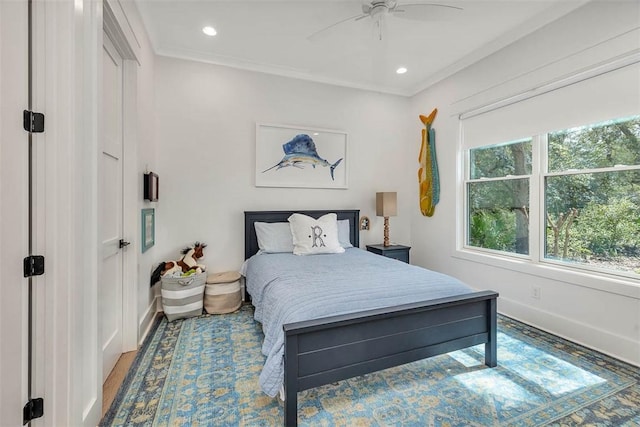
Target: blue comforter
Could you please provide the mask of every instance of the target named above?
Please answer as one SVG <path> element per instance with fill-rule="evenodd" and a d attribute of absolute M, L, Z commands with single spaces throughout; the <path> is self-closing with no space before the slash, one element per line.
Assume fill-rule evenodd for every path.
<path fill-rule="evenodd" d="M 261 351 L 267 358 L 260 376 L 260 386 L 265 393 L 272 397 L 276 395 L 283 384 L 284 324 L 365 310 L 393 306 L 474 292 L 470 288 L 452 277 L 370 253 L 357 248 L 352 248 L 341 254 L 329 254 L 306 256 L 297 256 L 290 253 L 256 254 L 248 260 L 246 266 L 246 285 L 255 307 L 255 319 L 261 323 L 265 337 Z"/>

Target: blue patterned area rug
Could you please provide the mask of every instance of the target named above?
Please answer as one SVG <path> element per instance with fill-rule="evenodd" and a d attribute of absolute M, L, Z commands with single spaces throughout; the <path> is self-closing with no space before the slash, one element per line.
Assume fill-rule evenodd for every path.
<path fill-rule="evenodd" d="M 498 367 L 490 369 L 483 366 L 483 346 L 458 351 L 299 393 L 298 424 L 309 426 L 531 426 L 554 425 L 640 426 L 640 372 L 636 368 L 500 315 L 498 326 Z M 261 327 L 253 320 L 251 307 L 244 306 L 240 311 L 229 315 L 207 316 L 171 322 L 159 321 L 141 349 L 101 426 L 277 426 L 283 423 L 282 404 L 259 391 L 258 379 L 264 360 L 260 350 L 262 339 Z"/>

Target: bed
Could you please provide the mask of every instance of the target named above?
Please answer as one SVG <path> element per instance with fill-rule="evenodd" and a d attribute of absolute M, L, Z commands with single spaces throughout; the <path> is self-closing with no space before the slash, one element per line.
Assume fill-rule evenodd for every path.
<path fill-rule="evenodd" d="M 399 285 L 394 287 L 394 292 L 405 292 L 404 299 L 412 302 L 398 304 L 394 294 L 387 297 L 391 305 L 328 316 L 321 308 L 310 305 L 289 310 L 293 312 L 324 313 L 304 320 L 288 321 L 286 315 L 269 320 L 262 304 L 273 307 L 289 297 L 263 302 L 264 296 L 255 293 L 256 319 L 262 324 L 266 335 L 262 353 L 269 354 L 261 375 L 261 383 L 271 357 L 282 366 L 284 393 L 284 425 L 297 426 L 297 393 L 307 389 L 480 344 L 485 344 L 485 364 L 489 367 L 497 366 L 496 319 L 496 302 L 498 294 L 491 291 L 454 290 L 444 291 L 444 297 L 426 297 L 421 289 L 415 289 L 415 295 L 405 295 L 414 291 Z M 329 278 L 330 270 L 327 266 L 333 256 L 343 261 L 351 258 L 364 265 L 374 256 L 385 272 L 401 268 L 408 269 L 407 274 L 414 278 L 429 271 L 355 249 L 348 249 L 345 254 L 304 257 L 304 262 L 322 265 Z M 245 215 L 245 259 L 249 259 L 259 251 L 254 222 L 285 222 L 294 211 L 247 211 Z M 355 248 L 359 248 L 359 210 L 315 210 L 311 211 L 295 211 L 316 218 L 331 212 L 337 213 L 338 220 L 349 220 L 349 239 Z M 296 280 L 296 276 L 278 269 L 278 261 L 284 267 L 292 253 L 253 257 L 260 260 L 264 268 L 270 269 L 273 276 L 284 282 Z M 361 302 L 365 308 L 368 302 L 361 293 L 355 297 L 335 291 L 349 288 L 348 282 L 334 285 L 332 292 L 343 295 L 334 297 Z M 279 329 L 277 336 L 265 329 L 265 324 L 275 324 Z M 438 273 L 432 272 L 436 284 L 444 277 L 456 281 Z M 311 282 L 307 287 L 316 290 L 320 287 Z M 340 305 L 335 298 L 330 305 L 334 308 Z M 247 282 L 255 281 L 248 272 Z M 372 286 L 371 293 L 374 298 L 376 289 Z M 298 319 L 289 315 L 288 319 Z"/>

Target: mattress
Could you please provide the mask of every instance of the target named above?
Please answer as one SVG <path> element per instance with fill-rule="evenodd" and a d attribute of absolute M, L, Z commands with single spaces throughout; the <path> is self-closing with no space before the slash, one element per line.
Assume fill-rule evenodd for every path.
<path fill-rule="evenodd" d="M 255 320 L 261 323 L 264 334 L 262 352 L 267 358 L 260 376 L 260 386 L 267 395 L 274 397 L 282 387 L 284 367 L 284 336 L 282 325 L 289 323 L 398 305 L 470 293 L 475 291 L 456 279 L 446 275 L 367 252 L 357 248 L 351 248 L 340 254 L 297 256 L 290 253 L 265 254 L 259 253 L 248 259 L 243 269 L 246 277 L 246 286 L 255 307 Z"/>

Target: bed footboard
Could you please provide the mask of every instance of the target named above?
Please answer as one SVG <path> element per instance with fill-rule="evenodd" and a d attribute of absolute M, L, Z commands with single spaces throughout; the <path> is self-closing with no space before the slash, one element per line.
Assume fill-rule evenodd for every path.
<path fill-rule="evenodd" d="M 473 293 L 392 307 L 287 324 L 283 325 L 285 336 L 285 362 L 284 385 L 285 390 L 284 415 L 284 426 L 297 426 L 297 392 L 326 384 L 484 343 L 485 347 L 485 364 L 490 367 L 497 366 L 497 293 L 490 291 L 482 291 Z"/>

